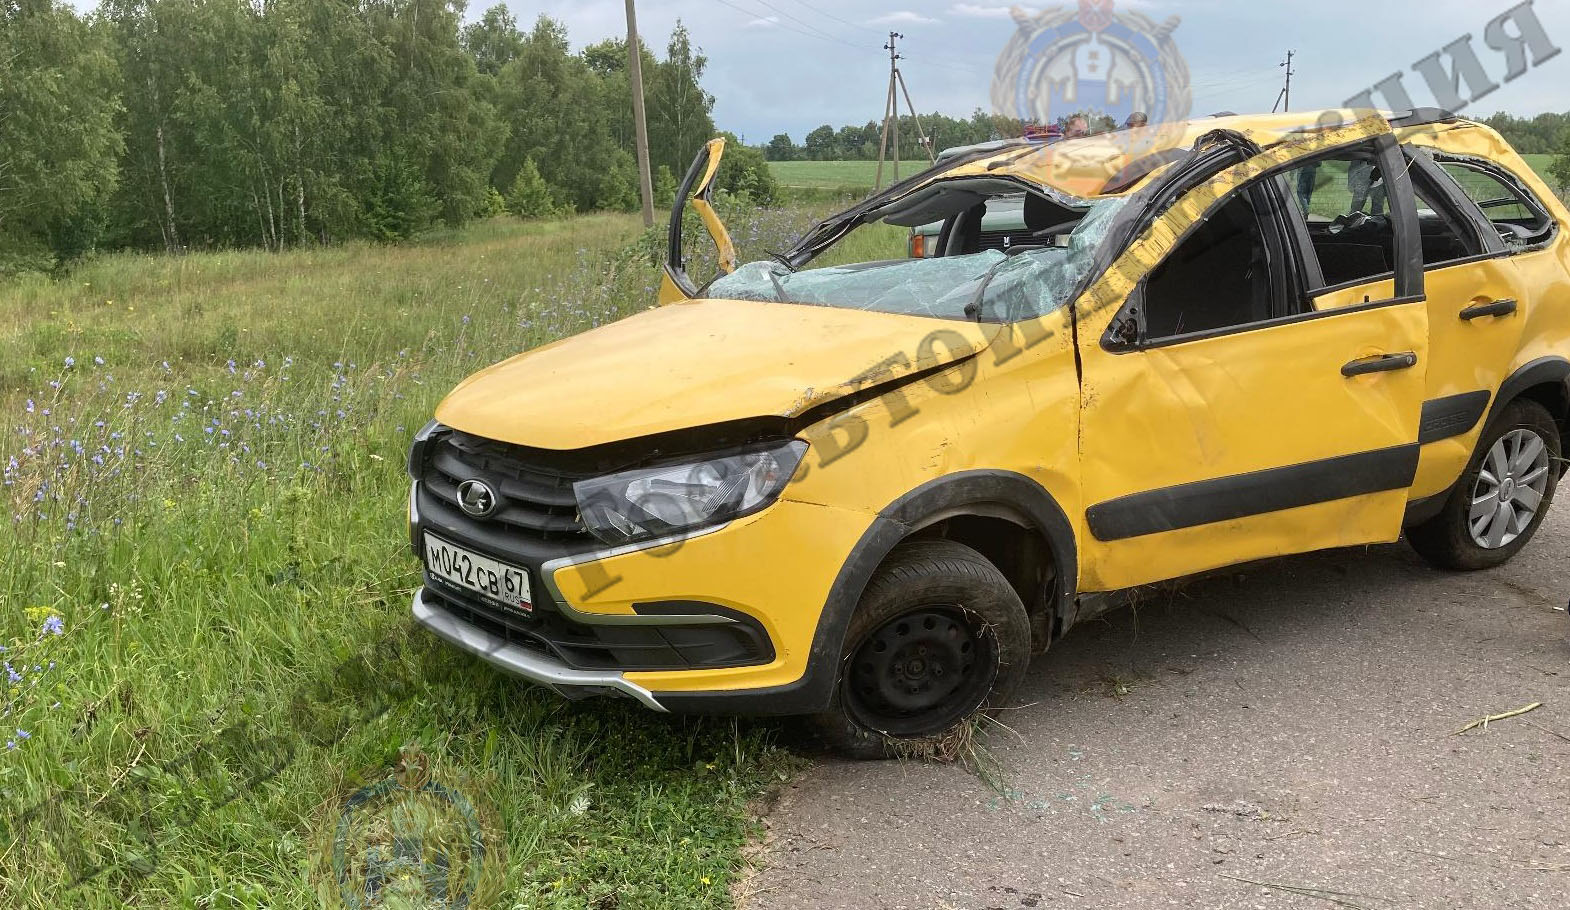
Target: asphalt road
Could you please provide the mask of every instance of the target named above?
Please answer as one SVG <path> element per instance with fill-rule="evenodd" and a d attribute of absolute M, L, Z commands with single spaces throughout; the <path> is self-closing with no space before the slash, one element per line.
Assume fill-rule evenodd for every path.
<path fill-rule="evenodd" d="M 1318 554 L 1249 567 L 1245 574 L 1199 582 L 1171 602 L 1120 612 L 1075 631 L 1033 666 L 1017 708 L 985 740 L 997 766 L 988 776 L 957 766 L 822 760 L 787 790 L 768 817 L 769 836 L 741 901 L 746 908 L 1205 908 L 1568 908 L 1570 903 L 1570 509 L 1562 502 L 1531 546 L 1504 569 L 1469 575 L 1445 574 L 1425 566 L 1405 545 Z M 1471 721 L 1537 702 L 1543 708 L 1462 736 L 1455 732 Z"/>

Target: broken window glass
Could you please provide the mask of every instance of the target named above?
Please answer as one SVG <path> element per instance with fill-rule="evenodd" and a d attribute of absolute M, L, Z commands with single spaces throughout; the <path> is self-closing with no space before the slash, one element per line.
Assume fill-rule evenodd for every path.
<path fill-rule="evenodd" d="M 1095 203 L 1069 235 L 1066 245 L 1031 245 L 1027 239 L 1014 244 L 1011 256 L 994 249 L 960 256 L 878 262 L 796 271 L 777 261 L 752 262 L 710 284 L 704 297 L 804 304 L 959 320 L 1016 321 L 1046 314 L 1065 306 L 1096 263 L 1096 252 L 1105 242 L 1117 212 L 1127 203 L 1125 199 L 1108 199 Z"/>
<path fill-rule="evenodd" d="M 1490 169 L 1470 162 L 1446 161 L 1440 165 L 1470 199 L 1481 207 L 1507 244 L 1527 247 L 1542 240 L 1552 231 L 1553 222 L 1540 203 L 1514 181 L 1508 182 Z"/>

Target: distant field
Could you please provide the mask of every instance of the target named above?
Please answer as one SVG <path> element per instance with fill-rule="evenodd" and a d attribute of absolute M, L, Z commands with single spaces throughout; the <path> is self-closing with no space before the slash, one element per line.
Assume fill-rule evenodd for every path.
<path fill-rule="evenodd" d="M 1556 156 L 1545 154 L 1531 154 L 1522 156 L 1551 186 L 1558 186 L 1557 182 L 1550 172 L 1551 167 Z"/>
<path fill-rule="evenodd" d="M 771 162 L 770 166 L 777 180 L 784 186 L 794 188 L 841 190 L 846 189 L 871 189 L 875 183 L 877 172 L 877 161 L 807 161 Z M 909 176 L 922 169 L 921 162 L 902 162 L 900 175 Z M 892 164 L 885 164 L 885 184 L 892 178 Z"/>
<path fill-rule="evenodd" d="M 874 186 L 877 170 L 877 161 L 809 161 L 771 162 L 770 166 L 777 180 L 786 187 L 812 189 L 869 191 Z M 1549 173 L 1554 155 L 1525 155 L 1528 162 L 1552 185 L 1557 185 Z M 901 176 L 910 176 L 924 167 L 922 162 L 905 161 L 901 166 Z M 885 164 L 884 185 L 892 180 L 892 164 Z"/>

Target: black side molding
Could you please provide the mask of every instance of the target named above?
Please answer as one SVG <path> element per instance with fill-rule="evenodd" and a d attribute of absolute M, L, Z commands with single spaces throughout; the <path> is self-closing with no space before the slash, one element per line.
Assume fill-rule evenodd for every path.
<path fill-rule="evenodd" d="M 1418 441 L 1420 446 L 1466 434 L 1472 430 L 1483 416 L 1491 399 L 1491 395 L 1486 389 L 1428 401 L 1423 404 Z"/>
<path fill-rule="evenodd" d="M 1090 532 L 1100 541 L 1116 541 L 1409 487 L 1415 478 L 1421 446 L 1413 444 L 1192 483 L 1130 495 L 1092 506 L 1086 511 Z"/>

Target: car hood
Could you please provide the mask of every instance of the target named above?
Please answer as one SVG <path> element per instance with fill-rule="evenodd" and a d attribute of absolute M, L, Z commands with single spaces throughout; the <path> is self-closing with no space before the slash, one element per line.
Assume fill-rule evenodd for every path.
<path fill-rule="evenodd" d="M 572 450 L 669 431 L 755 417 L 794 417 L 812 408 L 876 384 L 893 381 L 914 371 L 963 360 L 985 349 L 1000 327 L 932 318 L 805 305 L 723 300 L 697 300 L 660 307 L 514 357 L 469 377 L 442 402 L 435 416 L 444 425 L 483 437 L 536 448 Z M 881 364 L 889 371 L 870 383 L 863 377 Z M 933 332 L 947 333 L 923 345 Z M 887 361 L 907 359 L 889 368 Z"/>

